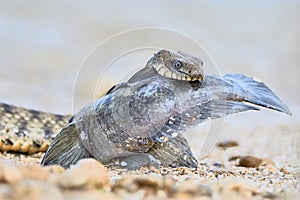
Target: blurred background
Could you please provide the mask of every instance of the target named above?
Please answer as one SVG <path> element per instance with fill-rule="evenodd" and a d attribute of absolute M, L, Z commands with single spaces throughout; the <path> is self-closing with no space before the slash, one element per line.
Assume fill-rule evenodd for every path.
<path fill-rule="evenodd" d="M 300 28 L 300 1 L 293 0 L 281 1 L 277 0 L 255 1 L 248 3 L 233 1 L 146 1 L 67 1 L 61 0 L 48 3 L 34 0 L 24 1 L 0 0 L 0 101 L 21 106 L 63 114 L 73 112 L 72 101 L 73 87 L 80 67 L 92 50 L 100 43 L 120 32 L 139 27 L 159 27 L 185 34 L 202 45 L 216 64 L 217 72 L 222 74 L 231 73 L 241 73 L 257 77 L 264 81 L 289 107 L 293 113 L 292 117 L 283 114 L 265 110 L 261 112 L 248 112 L 227 117 L 224 124 L 221 140 L 233 139 L 238 141 L 243 148 L 241 153 L 270 157 L 280 164 L 299 165 L 300 155 Z M 105 52 L 99 56 L 107 57 L 116 49 L 142 41 L 149 36 L 145 34 L 109 46 Z M 200 136 L 192 141 L 194 151 L 198 152 L 204 138 Z M 156 45 L 177 43 L 177 40 L 166 41 L 158 35 L 157 40 L 153 41 Z M 119 80 L 113 74 L 105 78 L 110 85 Z M 88 80 L 86 85 L 82 84 L 82 91 L 89 90 Z M 210 72 L 212 66 L 206 65 L 205 71 Z M 82 92 L 82 99 L 87 94 Z M 150 52 L 148 57 L 153 56 Z"/>

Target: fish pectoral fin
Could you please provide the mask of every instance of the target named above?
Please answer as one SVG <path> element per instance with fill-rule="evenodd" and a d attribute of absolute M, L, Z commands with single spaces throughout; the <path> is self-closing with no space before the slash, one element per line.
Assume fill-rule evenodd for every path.
<path fill-rule="evenodd" d="M 87 150 L 84 148 L 80 141 L 77 133 L 76 126 L 73 122 L 60 131 L 60 133 L 56 136 L 54 140 L 49 147 L 42 160 L 41 165 L 45 166 L 50 165 L 58 164 L 66 168 L 70 167 L 72 164 L 76 164 L 80 159 L 87 158 L 91 157 Z"/>
<path fill-rule="evenodd" d="M 175 137 L 171 138 L 166 142 L 158 142 L 149 149 L 148 153 L 152 155 L 155 159 L 160 161 L 162 166 L 169 167 L 185 167 L 196 168 L 198 164 L 197 160 L 194 156 L 186 139 L 180 134 L 179 134 Z"/>
<path fill-rule="evenodd" d="M 228 74 L 223 77 L 227 80 L 229 80 L 238 85 L 241 91 L 239 91 L 244 98 L 243 100 L 247 102 L 267 108 L 288 114 L 288 115 L 292 115 L 292 114 L 288 107 L 284 104 L 282 102 L 275 94 L 275 93 L 262 82 L 246 76 L 241 74 Z"/>
<path fill-rule="evenodd" d="M 178 134 L 182 133 L 188 129 L 197 125 L 207 120 L 212 119 L 216 119 L 224 117 L 231 114 L 242 112 L 250 110 L 260 110 L 257 107 L 245 102 L 238 102 L 223 100 L 214 100 L 194 106 L 177 115 L 170 116 L 167 122 L 161 128 L 158 132 L 152 135 L 151 138 L 153 142 L 158 142 L 163 143 L 165 139 L 171 138 L 175 138 Z"/>

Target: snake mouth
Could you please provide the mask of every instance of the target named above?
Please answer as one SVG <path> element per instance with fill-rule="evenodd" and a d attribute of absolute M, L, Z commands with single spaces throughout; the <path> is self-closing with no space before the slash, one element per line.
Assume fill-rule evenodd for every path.
<path fill-rule="evenodd" d="M 202 81 L 203 79 L 203 75 L 202 74 L 199 74 L 195 75 L 191 77 L 191 81 L 196 81 L 197 80 Z"/>
<path fill-rule="evenodd" d="M 203 80 L 203 76 L 204 75 L 200 74 L 191 75 L 185 72 L 181 71 L 178 73 L 183 74 L 185 75 L 183 76 L 178 75 L 180 76 L 178 77 L 181 77 L 181 80 L 191 81 L 195 81 L 197 80 L 201 81 Z"/>
<path fill-rule="evenodd" d="M 157 73 L 164 77 L 174 79 L 186 81 L 195 81 L 197 80 L 202 81 L 203 79 L 203 75 L 198 73 L 196 74 L 190 74 L 184 71 L 171 70 L 168 68 L 164 66 L 160 67 L 153 67 L 156 69 Z"/>

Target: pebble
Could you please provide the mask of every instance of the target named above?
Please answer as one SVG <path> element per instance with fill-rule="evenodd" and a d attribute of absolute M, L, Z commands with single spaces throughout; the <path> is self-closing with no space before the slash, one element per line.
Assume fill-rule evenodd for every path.
<path fill-rule="evenodd" d="M 0 182 L 2 182 L 10 184 L 14 184 L 18 182 L 23 179 L 24 176 L 16 164 L 16 163 L 13 162 L 8 160 L 0 160 Z"/>
<path fill-rule="evenodd" d="M 139 186 L 134 182 L 135 177 L 133 176 L 126 176 L 124 177 L 120 178 L 122 179 L 117 180 L 112 189 L 114 191 L 120 190 L 121 189 L 131 193 L 135 192 L 139 190 Z"/>
<path fill-rule="evenodd" d="M 104 200 L 118 200 L 119 198 L 115 197 L 117 196 L 113 194 L 102 190 L 90 190 L 86 192 L 85 192 L 81 190 L 69 190 L 71 191 L 66 191 L 64 194 L 65 199 L 68 200 L 68 199 L 75 200 L 87 200 L 85 199 L 92 200 L 99 199 L 99 200 L 103 199 Z"/>
<path fill-rule="evenodd" d="M 252 156 L 241 156 L 239 162 L 239 166 L 245 167 L 249 167 L 254 168 L 259 167 L 263 162 L 264 161 L 260 158 L 259 158 Z"/>
<path fill-rule="evenodd" d="M 52 165 L 48 166 L 45 166 L 44 169 L 46 169 L 49 173 L 56 174 L 62 173 L 65 172 L 65 168 L 61 167 L 63 166 L 57 165 Z"/>
<path fill-rule="evenodd" d="M 135 199 L 211 199 L 249 199 L 278 198 L 295 191 L 299 191 L 299 176 L 287 167 L 283 168 L 279 171 L 271 160 L 249 156 L 252 160 L 259 160 L 259 167 L 242 167 L 233 165 L 229 166 L 216 167 L 211 164 L 202 163 L 195 169 L 191 169 L 183 167 L 177 168 L 158 167 L 144 168 L 137 170 L 111 169 L 107 170 L 102 164 L 93 159 L 86 159 L 82 160 L 67 170 L 57 165 L 42 167 L 33 160 L 31 160 L 32 163 L 21 162 L 15 159 L 0 159 L 0 199 Z"/>
<path fill-rule="evenodd" d="M 212 191 L 211 188 L 202 184 L 197 183 L 193 180 L 191 180 L 189 179 L 177 184 L 173 187 L 173 194 L 175 194 L 175 196 L 181 196 L 182 193 L 187 194 L 188 194 L 191 196 L 210 196 L 212 195 Z"/>
<path fill-rule="evenodd" d="M 145 189 L 150 190 L 153 192 L 155 192 L 159 190 L 163 190 L 168 192 L 170 191 L 172 186 L 176 183 L 174 179 L 170 177 L 156 176 L 126 176 L 117 181 L 113 188 L 114 192 L 115 191 L 119 189 L 123 189 L 131 193 L 136 192 L 141 189 Z"/>
<path fill-rule="evenodd" d="M 219 191 L 218 195 L 222 196 L 222 199 L 241 199 L 241 197 L 245 198 L 249 198 L 254 196 L 258 194 L 259 190 L 256 186 L 254 181 L 237 178 L 229 177 L 231 178 L 226 178 L 220 181 L 216 184 L 215 185 L 215 189 Z"/>
<path fill-rule="evenodd" d="M 182 175 L 194 174 L 194 172 L 192 168 L 183 167 L 179 167 L 175 169 L 180 172 L 177 174 Z"/>
<path fill-rule="evenodd" d="M 290 174 L 290 172 L 284 167 L 283 166 L 280 170 L 280 172 L 283 172 L 285 174 Z"/>
<path fill-rule="evenodd" d="M 61 200 L 65 199 L 61 191 L 54 185 L 40 180 L 35 180 L 25 179 L 12 186 L 13 190 L 13 194 L 12 195 L 13 199 L 31 199 L 31 200 L 35 199 L 44 200 L 42 199 L 49 200 L 53 199 L 57 200 Z"/>
<path fill-rule="evenodd" d="M 46 170 L 48 169 L 43 168 L 39 165 L 35 164 L 29 164 L 27 165 L 23 165 L 19 168 L 21 172 L 24 176 L 25 177 L 29 179 L 42 180 L 47 180 L 50 174 L 50 171 Z"/>
<path fill-rule="evenodd" d="M 224 149 L 228 149 L 227 148 L 239 146 L 239 143 L 237 141 L 231 140 L 226 140 L 228 141 L 219 142 L 217 145 L 217 147 Z"/>
<path fill-rule="evenodd" d="M 84 159 L 80 160 L 77 164 L 70 167 L 70 169 L 66 170 L 65 173 L 59 174 L 57 174 L 57 181 L 58 185 L 65 189 L 98 189 L 103 188 L 109 190 L 110 188 L 110 177 L 106 168 L 101 163 L 94 159 L 90 158 L 88 159 Z"/>

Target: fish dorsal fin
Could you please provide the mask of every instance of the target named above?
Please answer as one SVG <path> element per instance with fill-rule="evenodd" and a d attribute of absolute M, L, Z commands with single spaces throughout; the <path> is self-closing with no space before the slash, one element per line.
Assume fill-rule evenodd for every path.
<path fill-rule="evenodd" d="M 155 69 L 151 67 L 146 67 L 142 69 L 135 73 L 135 74 L 126 82 L 131 84 L 142 80 L 144 80 L 150 78 L 154 76 L 158 75 Z"/>

